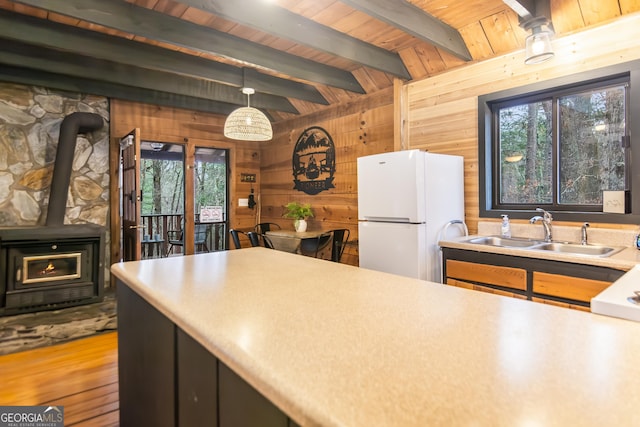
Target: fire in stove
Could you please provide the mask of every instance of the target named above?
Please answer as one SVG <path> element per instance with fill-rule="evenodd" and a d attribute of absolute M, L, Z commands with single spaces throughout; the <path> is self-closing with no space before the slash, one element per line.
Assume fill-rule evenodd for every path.
<path fill-rule="evenodd" d="M 23 266 L 22 270 L 27 274 L 22 281 L 23 284 L 44 282 L 65 279 L 75 279 L 81 277 L 81 267 L 82 253 L 76 252 L 74 253 L 67 253 L 55 255 L 27 256 L 23 258 Z"/>

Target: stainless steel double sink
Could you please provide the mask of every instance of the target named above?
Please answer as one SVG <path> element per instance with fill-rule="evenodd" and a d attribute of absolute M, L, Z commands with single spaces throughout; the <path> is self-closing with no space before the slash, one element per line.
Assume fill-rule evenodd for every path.
<path fill-rule="evenodd" d="M 511 237 L 510 238 L 497 236 L 482 236 L 473 238 L 463 241 L 469 243 L 488 246 L 551 252 L 584 256 L 601 257 L 608 257 L 624 249 L 624 247 L 586 244 L 567 242 L 547 242 L 539 240 Z"/>

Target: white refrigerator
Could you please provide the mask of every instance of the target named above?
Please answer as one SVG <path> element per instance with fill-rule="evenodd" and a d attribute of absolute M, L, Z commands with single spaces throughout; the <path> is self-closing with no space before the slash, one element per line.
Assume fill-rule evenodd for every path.
<path fill-rule="evenodd" d="M 438 235 L 448 221 L 464 219 L 463 157 L 439 154 L 416 150 L 406 150 L 361 157 L 357 159 L 359 239 L 359 267 L 437 282 L 440 282 Z"/>

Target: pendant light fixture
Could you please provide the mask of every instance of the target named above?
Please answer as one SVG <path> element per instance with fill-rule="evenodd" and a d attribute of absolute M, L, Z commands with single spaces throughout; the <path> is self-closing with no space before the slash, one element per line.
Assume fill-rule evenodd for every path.
<path fill-rule="evenodd" d="M 224 127 L 224 136 L 231 139 L 247 141 L 267 141 L 272 139 L 273 134 L 271 124 L 268 118 L 259 110 L 250 106 L 250 96 L 256 92 L 253 88 L 243 87 L 242 92 L 247 95 L 247 107 L 241 107 L 235 110 L 227 117 Z"/>
<path fill-rule="evenodd" d="M 525 39 L 525 64 L 537 64 L 549 60 L 555 56 L 551 43 L 551 38 L 553 31 L 549 21 L 546 17 L 535 17 L 522 23 L 521 26 L 526 30 L 532 33 Z"/>
<path fill-rule="evenodd" d="M 531 31 L 531 34 L 526 37 L 525 42 L 525 64 L 537 64 L 549 60 L 555 56 L 551 43 L 551 38 L 555 34 L 551 18 L 551 0 L 503 0 L 504 3 L 518 15 L 519 25 L 526 31 Z"/>

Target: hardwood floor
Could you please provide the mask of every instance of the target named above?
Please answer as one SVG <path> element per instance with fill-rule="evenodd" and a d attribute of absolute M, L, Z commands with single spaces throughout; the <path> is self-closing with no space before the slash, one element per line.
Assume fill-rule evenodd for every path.
<path fill-rule="evenodd" d="M 108 426 L 119 426 L 118 376 L 117 353 L 117 332 L 110 332 L 43 348 L 0 356 L 0 405 L 41 405 L 64 406 L 65 426 L 99 427 Z"/>

